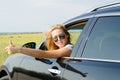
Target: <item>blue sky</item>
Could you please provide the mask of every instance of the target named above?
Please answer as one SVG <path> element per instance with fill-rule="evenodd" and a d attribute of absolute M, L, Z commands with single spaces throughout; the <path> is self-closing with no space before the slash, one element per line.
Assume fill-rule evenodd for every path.
<path fill-rule="evenodd" d="M 69 19 L 79 15 L 83 13 L 86 13 L 98 6 L 108 3 L 116 1 L 120 1 L 118 0 L 0 0 L 0 32 L 41 32 L 45 31 L 51 26 L 55 24 L 62 23 Z"/>

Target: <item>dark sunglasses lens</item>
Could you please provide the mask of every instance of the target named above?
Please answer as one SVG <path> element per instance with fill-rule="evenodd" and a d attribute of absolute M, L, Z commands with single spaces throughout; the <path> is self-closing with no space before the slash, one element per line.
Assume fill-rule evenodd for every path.
<path fill-rule="evenodd" d="M 53 37 L 54 42 L 57 42 L 58 40 L 58 36 L 59 38 L 60 39 L 65 39 L 65 34 L 59 34 L 61 35 Z"/>
<path fill-rule="evenodd" d="M 58 41 L 58 40 L 57 36 L 56 36 L 52 39 L 56 42 Z"/>
<path fill-rule="evenodd" d="M 60 39 L 64 39 L 65 38 L 65 34 L 60 34 L 59 37 Z"/>

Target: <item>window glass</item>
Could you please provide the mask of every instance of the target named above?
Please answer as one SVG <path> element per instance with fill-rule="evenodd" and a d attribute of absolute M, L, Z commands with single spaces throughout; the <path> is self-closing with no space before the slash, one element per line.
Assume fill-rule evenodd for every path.
<path fill-rule="evenodd" d="M 120 60 L 120 16 L 115 16 L 117 17 L 105 17 L 99 18 L 94 26 L 94 28 L 93 28 L 89 37 L 86 44 L 85 48 L 83 52 L 83 57 L 88 58 L 94 58 L 103 59 L 107 59 Z"/>

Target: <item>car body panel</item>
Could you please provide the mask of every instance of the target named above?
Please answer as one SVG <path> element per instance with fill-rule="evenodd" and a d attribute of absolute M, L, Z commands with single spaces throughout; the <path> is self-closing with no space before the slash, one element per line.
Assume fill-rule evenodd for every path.
<path fill-rule="evenodd" d="M 107 60 L 103 60 L 97 59 L 99 60 L 95 59 L 83 58 L 77 58 L 73 59 L 67 58 L 65 59 L 64 60 L 65 64 L 67 64 L 67 66 L 64 72 L 63 77 L 67 79 L 65 80 L 74 80 L 72 79 L 81 80 L 118 80 L 120 78 L 119 73 L 120 75 L 120 68 L 119 70 L 120 66 L 120 62 L 116 61 L 112 60 L 114 61 Z M 71 70 L 69 69 L 70 67 L 71 69 Z"/>
<path fill-rule="evenodd" d="M 15 62 L 14 60 L 16 60 L 18 59 L 15 59 L 16 57 L 17 56 L 19 56 L 16 58 L 21 59 L 20 58 L 21 56 L 25 58 L 22 59 L 22 62 L 18 64 L 20 65 L 17 66 L 12 64 L 16 64 L 16 63 L 11 64 L 13 63 L 9 64 L 12 65 L 11 67 L 13 69 L 9 71 L 11 74 L 12 79 L 16 78 L 13 76 L 17 76 L 17 80 L 30 80 L 28 79 L 37 80 L 41 79 L 44 80 L 49 80 L 49 79 L 53 80 L 54 77 L 54 79 L 55 80 L 60 80 L 61 78 L 61 74 L 60 74 L 53 76 L 51 72 L 50 73 L 48 69 L 52 69 L 53 66 L 55 66 L 56 59 L 37 59 L 33 57 L 25 55 L 21 55 L 17 54 L 19 55 L 13 55 L 15 56 L 15 58 L 14 57 L 13 57 L 7 60 L 11 61 L 13 60 Z M 9 66 L 8 65 L 7 63 L 9 62 L 6 62 L 5 66 Z M 61 73 L 62 71 L 62 69 L 60 69 Z M 59 67 L 58 68 L 56 64 L 56 66 L 59 70 Z M 20 61 L 16 61 L 18 62 L 21 62 Z"/>

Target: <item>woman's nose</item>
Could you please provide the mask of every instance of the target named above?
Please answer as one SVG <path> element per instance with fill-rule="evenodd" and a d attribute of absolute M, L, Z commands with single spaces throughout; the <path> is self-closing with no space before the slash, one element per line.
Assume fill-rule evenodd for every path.
<path fill-rule="evenodd" d="M 56 37 L 58 38 L 59 41 L 60 39 L 60 37 Z"/>

